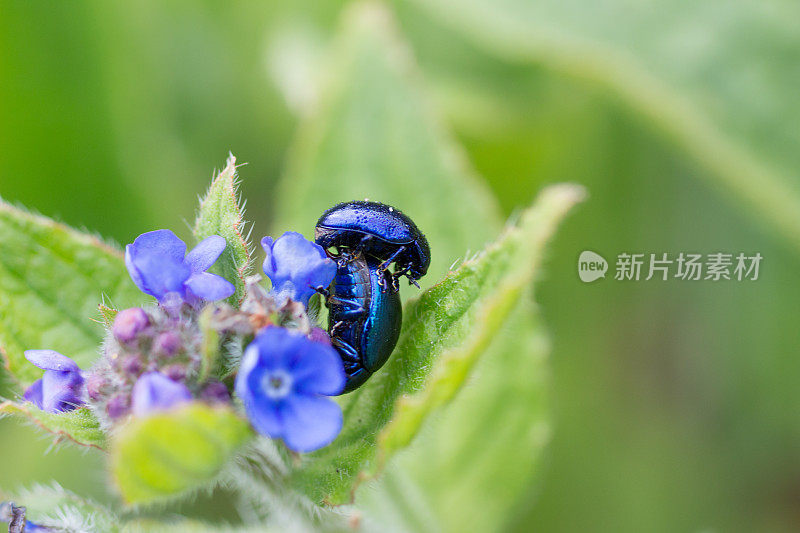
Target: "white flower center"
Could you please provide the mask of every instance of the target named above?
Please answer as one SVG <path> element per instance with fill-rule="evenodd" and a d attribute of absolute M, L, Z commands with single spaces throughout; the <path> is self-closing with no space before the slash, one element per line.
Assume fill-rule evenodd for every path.
<path fill-rule="evenodd" d="M 262 387 L 268 398 L 275 399 L 280 399 L 288 396 L 291 390 L 293 382 L 292 376 L 287 372 L 283 370 L 273 370 L 265 373 L 262 379 Z"/>

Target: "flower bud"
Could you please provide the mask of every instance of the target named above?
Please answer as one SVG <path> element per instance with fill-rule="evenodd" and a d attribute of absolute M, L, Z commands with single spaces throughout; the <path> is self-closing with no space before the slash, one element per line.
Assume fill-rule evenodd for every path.
<path fill-rule="evenodd" d="M 121 363 L 121 369 L 128 375 L 134 377 L 138 377 L 143 371 L 143 364 L 141 358 L 137 355 L 129 355 L 125 356 Z"/>
<path fill-rule="evenodd" d="M 205 386 L 200 395 L 201 399 L 210 403 L 228 403 L 231 399 L 228 389 L 224 383 L 217 381 L 212 381 Z"/>
<path fill-rule="evenodd" d="M 116 419 L 126 415 L 130 409 L 130 396 L 123 394 L 119 394 L 110 399 L 106 407 L 106 411 L 110 418 Z"/>
<path fill-rule="evenodd" d="M 166 367 L 162 370 L 163 374 L 173 381 L 179 382 L 185 379 L 187 373 L 185 367 L 175 364 Z"/>
<path fill-rule="evenodd" d="M 112 327 L 112 332 L 115 338 L 121 343 L 126 344 L 130 344 L 136 341 L 139 334 L 149 326 L 150 322 L 149 317 L 142 308 L 129 308 L 118 313 Z"/>
<path fill-rule="evenodd" d="M 102 396 L 108 386 L 108 383 L 105 377 L 97 373 L 91 373 L 86 380 L 86 385 L 87 393 L 90 399 L 96 401 Z"/>
<path fill-rule="evenodd" d="M 186 386 L 169 379 L 159 372 L 148 372 L 139 378 L 133 388 L 132 396 L 133 412 L 135 416 L 144 416 L 157 411 L 170 409 L 181 403 L 187 402 L 192 400 L 191 392 Z"/>
<path fill-rule="evenodd" d="M 331 345 L 330 335 L 323 329 L 318 327 L 313 327 L 310 332 L 308 336 L 310 340 L 328 345 Z"/>
<path fill-rule="evenodd" d="M 181 345 L 181 340 L 180 335 L 172 331 L 167 331 L 161 334 L 154 340 L 153 351 L 157 354 L 166 357 L 172 357 L 177 353 Z"/>

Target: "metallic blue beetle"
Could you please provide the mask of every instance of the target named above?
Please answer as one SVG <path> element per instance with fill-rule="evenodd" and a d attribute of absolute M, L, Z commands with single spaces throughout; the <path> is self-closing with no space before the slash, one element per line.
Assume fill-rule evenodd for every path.
<path fill-rule="evenodd" d="M 384 272 L 392 263 L 396 263 L 395 271 L 390 278 L 392 288 L 397 291 L 399 278 L 405 275 L 411 283 L 418 286 L 416 281 L 426 274 L 430 263 L 430 249 L 426 238 L 410 218 L 395 208 L 382 203 L 366 201 L 354 201 L 339 204 L 327 210 L 318 220 L 315 231 L 315 242 L 327 250 L 335 246 L 339 253 L 353 258 L 360 251 L 365 257 L 377 259 L 376 269 Z M 390 285 L 381 280 L 385 287 Z"/>
<path fill-rule="evenodd" d="M 392 280 L 392 275 L 385 268 L 381 269 L 378 260 L 366 257 L 361 253 L 351 256 L 339 256 L 338 268 L 327 299 L 329 314 L 328 330 L 333 344 L 343 361 L 347 380 L 343 393 L 350 392 L 360 386 L 387 361 L 393 350 L 400 332 L 402 317 L 401 303 L 398 291 L 386 291 L 382 289 Z"/>

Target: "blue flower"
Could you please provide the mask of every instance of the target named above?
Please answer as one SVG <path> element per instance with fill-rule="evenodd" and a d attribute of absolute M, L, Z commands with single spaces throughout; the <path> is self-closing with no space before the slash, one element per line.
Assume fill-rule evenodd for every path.
<path fill-rule="evenodd" d="M 272 282 L 272 291 L 280 302 L 289 297 L 307 306 L 309 298 L 315 293 L 315 289 L 319 287 L 327 288 L 334 278 L 336 271 L 336 263 L 328 257 L 322 247 L 306 239 L 300 234 L 296 232 L 286 232 L 275 241 L 270 237 L 263 237 L 261 244 L 267 255 L 263 265 L 264 272 Z"/>
<path fill-rule="evenodd" d="M 135 416 L 145 416 L 154 412 L 168 410 L 182 403 L 192 401 L 192 394 L 186 386 L 170 379 L 157 371 L 152 371 L 142 375 L 135 383 L 132 393 L 132 411 Z"/>
<path fill-rule="evenodd" d="M 235 287 L 222 277 L 205 271 L 213 265 L 224 250 L 227 244 L 223 236 L 213 235 L 206 238 L 186 255 L 186 245 L 171 230 L 158 230 L 141 234 L 132 244 L 126 245 L 125 262 L 128 270 L 135 284 L 145 293 L 153 296 L 163 303 L 169 298 L 177 297 L 181 300 L 194 305 L 200 300 L 216 301 L 231 296 L 235 291 Z"/>
<path fill-rule="evenodd" d="M 84 404 L 84 379 L 80 369 L 76 363 L 68 357 L 51 350 L 27 350 L 25 356 L 29 362 L 40 368 L 45 370 L 43 377 L 32 384 L 24 393 L 24 399 L 31 402 L 40 409 L 52 413 L 70 411 Z"/>
<path fill-rule="evenodd" d="M 335 350 L 326 344 L 312 341 L 305 336 L 275 326 L 264 329 L 245 350 L 235 384 L 235 391 L 243 403 L 250 422 L 258 432 L 272 438 L 282 438 L 290 449 L 301 452 L 313 451 L 329 444 L 340 432 L 342 425 L 342 415 L 340 406 L 322 395 L 337 395 L 344 389 L 345 379 L 343 365 Z"/>

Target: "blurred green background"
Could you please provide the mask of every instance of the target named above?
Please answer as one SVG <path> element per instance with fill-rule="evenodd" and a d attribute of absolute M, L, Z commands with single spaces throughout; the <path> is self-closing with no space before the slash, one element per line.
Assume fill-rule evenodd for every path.
<path fill-rule="evenodd" d="M 800 256 L 800 6 L 791 1 L 690 1 L 423 0 L 389 4 L 415 57 L 435 111 L 465 149 L 470 162 L 493 190 L 507 215 L 528 204 L 544 184 L 568 180 L 585 184 L 592 195 L 558 234 L 537 288 L 539 303 L 551 332 L 554 436 L 539 475 L 509 521 L 519 531 L 787 531 L 800 529 L 800 364 L 797 320 Z M 299 122 L 313 110 L 326 64 L 326 53 L 346 2 L 65 2 L 0 0 L 0 197 L 125 244 L 145 230 L 168 227 L 187 239 L 197 199 L 231 150 L 242 163 L 243 194 L 258 237 L 268 232 L 276 200 L 274 192 Z M 760 277 L 756 282 L 618 281 L 579 282 L 576 257 L 588 248 L 612 261 L 618 253 L 742 252 L 763 254 Z M 0 488 L 53 479 L 78 492 L 108 501 L 99 455 L 70 449 L 45 452 L 50 442 L 30 429 L 7 419 L 0 421 Z"/>

